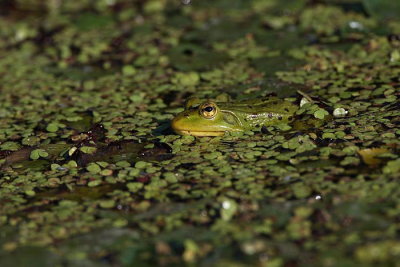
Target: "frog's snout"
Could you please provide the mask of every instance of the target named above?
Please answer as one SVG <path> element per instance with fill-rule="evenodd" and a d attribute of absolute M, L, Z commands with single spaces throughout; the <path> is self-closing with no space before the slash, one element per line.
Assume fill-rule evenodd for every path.
<path fill-rule="evenodd" d="M 185 118 L 188 118 L 188 115 L 186 114 L 179 114 L 171 121 L 171 125 L 172 129 L 176 132 L 180 132 L 179 131 L 184 129 L 185 123 L 184 125 Z"/>

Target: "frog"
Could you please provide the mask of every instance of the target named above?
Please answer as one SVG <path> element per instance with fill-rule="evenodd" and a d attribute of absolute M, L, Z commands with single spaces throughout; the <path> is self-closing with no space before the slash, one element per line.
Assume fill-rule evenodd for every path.
<path fill-rule="evenodd" d="M 273 96 L 265 96 L 257 99 L 253 99 L 237 101 L 229 101 L 217 102 L 209 99 L 203 100 L 196 97 L 192 97 L 186 101 L 185 109 L 174 117 L 171 123 L 171 126 L 174 132 L 181 135 L 204 136 L 221 136 L 228 132 L 236 132 L 261 129 L 261 128 L 279 124 L 289 123 L 293 121 L 295 112 L 299 109 L 299 105 L 291 101 Z"/>

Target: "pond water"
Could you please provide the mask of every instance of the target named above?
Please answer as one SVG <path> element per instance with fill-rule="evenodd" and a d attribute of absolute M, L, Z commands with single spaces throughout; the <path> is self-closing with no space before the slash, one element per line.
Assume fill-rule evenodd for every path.
<path fill-rule="evenodd" d="M 400 167 L 400 90 L 400 19 L 400 5 L 393 1 L 360 1 L 198 0 L 186 1 L 160 0 L 138 1 L 117 0 L 83 1 L 0 0 L 0 233 L 0 266 L 311 266 L 395 266 L 399 261 Z M 170 122 L 190 97 L 213 99 L 228 96 L 233 100 L 257 99 L 270 94 L 292 102 L 305 95 L 311 102 L 300 107 L 294 115 L 296 121 L 213 137 L 179 136 L 170 129 Z"/>

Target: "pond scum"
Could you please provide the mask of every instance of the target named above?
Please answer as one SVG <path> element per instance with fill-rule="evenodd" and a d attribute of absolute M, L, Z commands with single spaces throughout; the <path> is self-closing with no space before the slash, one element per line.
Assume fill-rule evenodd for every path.
<path fill-rule="evenodd" d="M 397 266 L 400 259 L 400 156 L 400 90 L 400 5 L 395 1 L 365 1 L 194 0 L 190 1 L 166 0 L 132 1 L 123 0 L 73 1 L 0 0 L 0 266 L 380 266 Z M 295 97 L 298 89 L 314 99 L 297 111 L 295 122 L 212 138 L 175 135 L 170 129 L 169 122 L 191 96 L 214 99 L 223 93 L 235 99 L 250 99 L 272 94 L 285 98 Z"/>

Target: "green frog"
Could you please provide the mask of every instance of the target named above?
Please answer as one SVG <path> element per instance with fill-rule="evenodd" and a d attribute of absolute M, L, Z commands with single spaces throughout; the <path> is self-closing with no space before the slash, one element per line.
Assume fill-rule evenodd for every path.
<path fill-rule="evenodd" d="M 289 101 L 272 96 L 268 96 L 257 99 L 234 102 L 215 102 L 210 100 L 202 101 L 197 98 L 190 98 L 185 105 L 185 110 L 176 115 L 171 124 L 172 128 L 177 134 L 199 136 L 220 136 L 227 132 L 259 129 L 263 126 L 269 126 L 281 123 L 287 123 L 293 121 L 293 116 L 299 106 Z"/>

